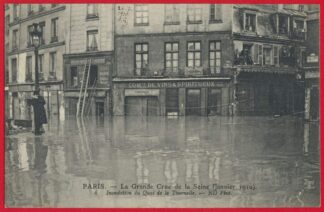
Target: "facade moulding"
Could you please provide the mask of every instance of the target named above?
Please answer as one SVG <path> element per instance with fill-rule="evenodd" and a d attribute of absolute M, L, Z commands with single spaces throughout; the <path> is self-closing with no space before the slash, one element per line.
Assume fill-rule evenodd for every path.
<path fill-rule="evenodd" d="M 62 42 L 57 42 L 44 45 L 40 46 L 38 49 L 40 50 L 44 49 L 51 48 L 59 46 L 61 46 L 65 45 L 65 41 L 60 41 Z M 8 56 L 14 55 L 16 54 L 28 52 L 34 51 L 34 48 L 32 47 L 30 48 L 23 49 L 21 50 L 15 51 L 8 53 Z"/>

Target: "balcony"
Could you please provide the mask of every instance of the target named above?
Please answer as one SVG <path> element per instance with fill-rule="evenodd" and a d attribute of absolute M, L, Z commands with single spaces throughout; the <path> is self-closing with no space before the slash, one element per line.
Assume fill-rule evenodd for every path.
<path fill-rule="evenodd" d="M 291 33 L 291 37 L 292 39 L 301 40 L 305 40 L 306 38 L 306 33 L 304 29 L 294 29 Z"/>

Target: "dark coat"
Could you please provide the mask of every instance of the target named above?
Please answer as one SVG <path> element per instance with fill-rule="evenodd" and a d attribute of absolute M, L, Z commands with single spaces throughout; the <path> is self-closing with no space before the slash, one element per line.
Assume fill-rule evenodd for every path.
<path fill-rule="evenodd" d="M 45 107 L 44 108 L 45 102 L 44 97 L 39 95 L 37 98 L 31 99 L 31 104 L 33 107 L 34 112 L 34 116 L 35 126 L 40 126 L 47 123 L 47 118 L 46 114 Z"/>

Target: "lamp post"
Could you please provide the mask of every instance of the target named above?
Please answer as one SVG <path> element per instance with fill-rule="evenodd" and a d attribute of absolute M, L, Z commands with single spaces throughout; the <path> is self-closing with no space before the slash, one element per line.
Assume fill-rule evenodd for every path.
<path fill-rule="evenodd" d="M 39 26 L 38 23 L 34 23 L 32 32 L 30 32 L 32 44 L 34 46 L 35 62 L 35 90 L 38 91 L 39 89 L 39 81 L 38 64 L 38 49 L 40 45 L 40 41 L 41 33 L 43 33 L 39 30 Z"/>

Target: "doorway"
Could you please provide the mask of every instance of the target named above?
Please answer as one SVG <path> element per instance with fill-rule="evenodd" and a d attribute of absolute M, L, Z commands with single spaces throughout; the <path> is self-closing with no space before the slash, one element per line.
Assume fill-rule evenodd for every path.
<path fill-rule="evenodd" d="M 186 115 L 200 115 L 201 113 L 201 104 L 200 93 L 200 89 L 187 89 L 186 96 Z"/>

